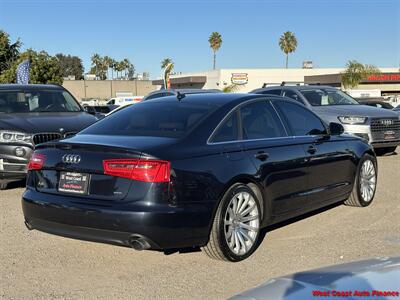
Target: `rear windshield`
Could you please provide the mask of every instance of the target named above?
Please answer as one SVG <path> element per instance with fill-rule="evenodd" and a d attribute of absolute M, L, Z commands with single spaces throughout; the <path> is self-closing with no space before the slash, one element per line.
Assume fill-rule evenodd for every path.
<path fill-rule="evenodd" d="M 42 89 L 40 90 L 28 90 L 20 91 L 22 90 L 8 91 L 0 91 L 0 113 L 18 113 L 41 112 L 74 112 L 81 111 L 80 107 L 73 97 L 66 91 L 61 89 L 59 90 L 50 90 Z"/>
<path fill-rule="evenodd" d="M 185 99 L 181 101 L 165 101 L 155 102 L 151 101 L 133 105 L 130 107 L 119 111 L 108 116 L 102 120 L 94 124 L 81 132 L 83 134 L 114 135 L 145 136 L 170 137 L 177 138 L 183 137 L 203 119 L 213 112 L 217 107 L 217 105 L 208 103 L 185 103 Z"/>

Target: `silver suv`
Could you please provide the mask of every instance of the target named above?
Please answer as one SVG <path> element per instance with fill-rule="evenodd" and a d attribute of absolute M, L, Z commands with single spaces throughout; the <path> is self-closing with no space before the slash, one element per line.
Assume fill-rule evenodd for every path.
<path fill-rule="evenodd" d="M 393 152 L 400 143 L 400 116 L 395 112 L 385 109 L 362 105 L 345 93 L 335 88 L 328 86 L 308 85 L 302 86 L 277 86 L 258 89 L 251 92 L 258 94 L 270 94 L 284 96 L 292 99 L 304 105 L 313 111 L 329 124 L 331 122 L 340 122 L 343 126 L 346 133 L 358 136 L 369 142 L 374 148 L 376 153 L 381 155 L 386 153 Z"/>

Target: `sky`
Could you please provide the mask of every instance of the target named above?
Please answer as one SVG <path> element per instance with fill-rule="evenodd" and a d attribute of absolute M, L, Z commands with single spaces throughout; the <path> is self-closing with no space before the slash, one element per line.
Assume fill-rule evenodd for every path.
<path fill-rule="evenodd" d="M 13 41 L 20 37 L 24 49 L 44 50 L 51 54 L 62 53 L 80 56 L 87 72 L 90 67 L 90 58 L 93 53 L 110 56 L 118 60 L 127 58 L 134 63 L 137 72 L 150 72 L 151 79 L 161 75 L 160 62 L 165 57 L 173 58 L 176 72 L 194 72 L 212 69 L 212 53 L 207 39 L 212 31 L 217 31 L 222 35 L 223 43 L 217 54 L 217 68 L 279 68 L 284 66 L 285 58 L 278 45 L 279 36 L 286 31 L 293 31 L 299 43 L 296 52 L 289 56 L 289 68 L 301 67 L 303 60 L 312 60 L 315 67 L 342 67 L 351 59 L 381 67 L 400 67 L 400 0 L 300 0 L 294 1 L 286 0 L 265 1 L 247 0 L 164 0 L 0 0 L 0 28 L 8 33 Z"/>

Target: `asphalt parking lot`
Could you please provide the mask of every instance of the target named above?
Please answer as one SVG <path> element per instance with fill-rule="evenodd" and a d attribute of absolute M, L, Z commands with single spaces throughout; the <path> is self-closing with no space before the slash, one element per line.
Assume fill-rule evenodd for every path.
<path fill-rule="evenodd" d="M 340 205 L 292 222 L 271 228 L 260 247 L 253 256 L 242 262 L 234 264 L 211 260 L 200 252 L 165 254 L 161 252 L 150 251 L 138 252 L 131 249 L 102 244 L 79 241 L 27 230 L 24 225 L 20 202 L 23 187 L 15 186 L 11 189 L 0 192 L 1 220 L 0 294 L 3 299 L 214 299 L 224 299 L 270 278 L 318 267 L 380 256 L 400 255 L 400 194 L 398 190 L 400 174 L 400 155 L 393 155 L 378 158 L 379 173 L 377 193 L 373 204 L 366 208 L 354 208 Z"/>

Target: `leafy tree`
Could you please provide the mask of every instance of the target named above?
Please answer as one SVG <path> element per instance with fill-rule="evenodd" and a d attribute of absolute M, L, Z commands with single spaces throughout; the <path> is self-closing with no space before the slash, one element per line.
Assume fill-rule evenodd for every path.
<path fill-rule="evenodd" d="M 102 58 L 99 54 L 96 53 L 91 56 L 92 66 L 90 72 L 93 73 L 102 80 L 104 80 L 107 78 L 107 74 L 108 66 L 105 61 L 103 56 Z"/>
<path fill-rule="evenodd" d="M 17 60 L 15 60 L 9 69 L 3 72 L 0 76 L 0 82 L 5 83 L 16 83 L 16 71 L 19 64 L 23 61 L 27 59 L 30 61 L 30 83 L 35 83 L 48 84 L 46 83 L 62 84 L 63 80 L 63 76 L 62 71 L 57 58 L 53 56 L 50 56 L 47 52 L 43 51 L 38 52 L 31 49 L 28 50 L 20 54 Z"/>
<path fill-rule="evenodd" d="M 173 60 L 170 58 L 164 58 L 161 62 L 161 69 L 165 69 L 171 62 L 173 65 Z"/>
<path fill-rule="evenodd" d="M 59 64 L 63 74 L 63 77 L 74 76 L 75 76 L 75 79 L 80 80 L 83 78 L 83 74 L 84 70 L 82 63 L 82 60 L 78 57 L 76 56 L 66 55 L 59 53 L 60 54 L 56 54 Z"/>
<path fill-rule="evenodd" d="M 341 75 L 341 81 L 344 87 L 347 88 L 351 88 L 355 87 L 362 81 L 366 79 L 370 75 L 375 74 L 379 74 L 380 72 L 379 68 L 375 66 L 371 65 L 365 65 L 355 60 L 350 60 L 346 65 L 346 69 Z"/>
<path fill-rule="evenodd" d="M 108 56 L 104 56 L 103 61 L 104 65 L 105 64 L 107 68 L 107 79 L 113 79 L 112 78 L 112 77 L 110 78 L 109 75 L 109 70 L 111 67 L 113 60 L 112 58 Z"/>
<path fill-rule="evenodd" d="M 288 67 L 288 59 L 289 53 L 294 53 L 297 47 L 297 40 L 294 34 L 295 33 L 289 32 L 291 31 L 287 31 L 283 33 L 279 40 L 279 45 L 281 49 L 286 55 L 286 61 L 285 65 L 287 69 Z"/>
<path fill-rule="evenodd" d="M 227 93 L 233 93 L 237 92 L 240 88 L 241 87 L 237 84 L 231 84 L 227 86 L 225 86 L 222 90 L 222 92 Z"/>
<path fill-rule="evenodd" d="M 123 61 L 125 69 L 125 77 L 129 79 L 132 79 L 134 76 L 135 68 L 133 64 L 128 60 L 130 59 L 125 58 Z"/>
<path fill-rule="evenodd" d="M 5 70 L 9 69 L 18 58 L 19 52 L 19 50 L 22 44 L 19 39 L 16 42 L 12 43 L 11 42 L 8 34 L 2 30 L 0 30 L 0 76 Z"/>
<path fill-rule="evenodd" d="M 210 47 L 213 51 L 213 67 L 214 71 L 216 67 L 216 53 L 220 48 L 222 44 L 222 38 L 220 33 L 216 32 L 212 32 L 208 40 L 210 45 Z"/>

